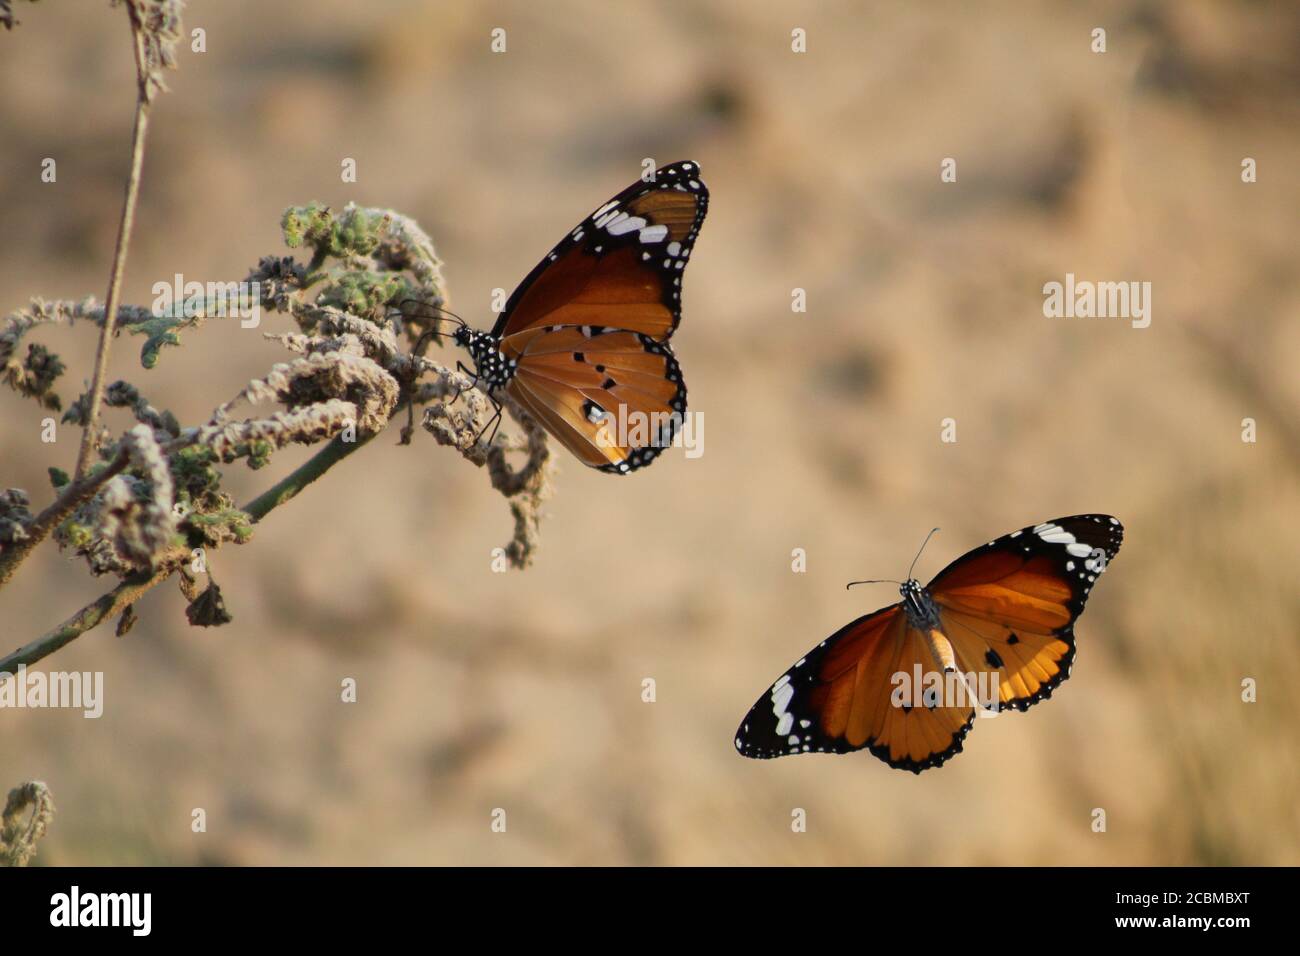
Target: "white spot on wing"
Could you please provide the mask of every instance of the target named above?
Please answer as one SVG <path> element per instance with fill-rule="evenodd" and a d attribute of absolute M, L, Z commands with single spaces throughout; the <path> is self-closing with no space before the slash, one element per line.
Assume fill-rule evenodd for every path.
<path fill-rule="evenodd" d="M 787 709 L 794 694 L 794 688 L 789 681 L 789 675 L 785 674 L 774 686 L 771 696 L 773 704 L 773 713 L 777 720 L 776 732 L 778 736 L 788 735 L 793 725 L 794 717 Z"/>
<path fill-rule="evenodd" d="M 641 217 L 629 216 L 625 213 L 621 213 L 604 227 L 611 235 L 621 235 L 631 231 L 643 229 L 646 225 L 646 220 Z"/>

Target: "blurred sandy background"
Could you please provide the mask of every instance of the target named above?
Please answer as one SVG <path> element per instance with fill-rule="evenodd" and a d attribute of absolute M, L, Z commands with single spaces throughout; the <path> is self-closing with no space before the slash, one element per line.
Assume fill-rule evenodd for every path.
<path fill-rule="evenodd" d="M 675 452 L 627 481 L 585 470 L 564 454 L 536 565 L 525 573 L 492 574 L 489 552 L 510 536 L 508 508 L 477 471 L 421 433 L 404 449 L 393 430 L 259 527 L 254 543 L 213 559 L 236 622 L 219 630 L 189 629 L 174 585 L 149 594 L 127 639 L 103 626 L 46 661 L 51 668 L 105 671 L 105 717 L 46 711 L 0 713 L 0 788 L 44 778 L 60 808 L 39 862 L 305 864 L 1192 864 L 1300 863 L 1297 619 L 1300 279 L 1295 266 L 1300 157 L 1300 11 L 1288 3 L 941 4 L 757 3 L 191 3 L 184 26 L 206 28 L 208 53 L 184 52 L 154 119 L 124 301 L 147 303 L 156 280 L 242 278 L 261 255 L 278 254 L 281 210 L 313 199 L 387 206 L 412 214 L 435 237 L 456 311 L 487 329 L 492 288 L 510 289 L 578 219 L 637 176 L 642 158 L 700 161 L 713 201 L 685 286 L 685 318 L 674 342 L 706 431 L 702 459 Z M 865 754 L 756 762 L 733 753 L 733 730 L 751 703 L 794 659 L 850 618 L 896 599 L 891 586 L 843 590 L 847 579 L 900 576 L 928 528 L 943 526 L 916 570 L 924 580 L 964 550 L 1023 525 L 1080 511 L 1110 511 L 1127 524 L 1126 544 L 1081 621 L 1074 677 L 1043 707 L 978 724 L 953 762 L 915 778 Z M 125 14 L 103 3 L 19 5 L 20 28 L 0 37 L 0 313 L 44 297 L 104 296 L 127 159 L 134 91 Z M 119 338 L 112 369 L 191 424 L 286 354 L 254 333 L 213 323 L 144 373 L 136 337 Z M 0 647 L 21 645 L 108 588 L 47 544 L 0 597 Z M 77 439 L 41 446 L 36 405 L 0 390 L 0 481 L 49 502 L 46 466 L 72 467 Z M 1043 318 L 1041 285 L 1069 272 L 1082 279 L 1153 282 L 1153 323 Z M 39 335 L 73 365 L 60 390 L 69 400 L 88 374 L 93 336 L 64 330 Z M 307 456 L 295 449 L 262 473 L 234 470 L 230 485 L 244 502 Z M 44 156 L 58 158 L 58 184 L 38 182 Z M 1108 28 L 1108 53 L 1089 52 L 1092 27 Z M 359 681 L 359 703 L 339 703 L 342 678 Z M 958 183 L 940 184 L 939 162 L 957 158 Z M 1240 702 L 1242 678 L 1259 680 L 1259 703 Z M 508 53 L 489 53 L 492 28 L 507 29 Z M 357 159 L 359 183 L 340 183 L 342 158 Z M 942 418 L 957 418 L 958 443 L 940 443 Z M 791 28 L 807 29 L 808 53 L 790 52 Z M 1259 183 L 1240 182 L 1244 156 L 1258 160 Z M 1258 419 L 1259 443 L 1241 442 L 1242 418 Z M 807 289 L 808 314 L 790 312 L 792 288 Z M 207 810 L 208 833 L 190 833 L 192 808 Z M 791 549 L 807 549 L 808 573 L 791 573 Z M 808 810 L 808 833 L 791 833 L 793 807 Z M 1092 808 L 1107 809 L 1108 833 L 1090 831 Z M 508 811 L 506 834 L 488 828 L 495 807 Z M 640 701 L 643 678 L 657 680 L 657 703 Z"/>

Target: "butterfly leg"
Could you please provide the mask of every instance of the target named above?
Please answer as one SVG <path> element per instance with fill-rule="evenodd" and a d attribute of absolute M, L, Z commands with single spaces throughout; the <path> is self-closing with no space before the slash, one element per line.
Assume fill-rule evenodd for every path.
<path fill-rule="evenodd" d="M 457 370 L 464 374 L 471 375 L 473 379 L 469 386 L 457 390 L 451 399 L 452 404 L 456 401 L 464 391 L 477 385 L 479 378 L 479 374 L 476 368 L 472 370 L 466 367 L 462 361 L 457 360 Z"/>
<path fill-rule="evenodd" d="M 503 408 L 501 403 L 489 394 L 488 398 L 492 403 L 496 412 L 493 417 L 475 437 L 475 444 L 480 438 L 491 426 L 492 430 L 487 440 L 487 444 L 491 444 L 495 437 L 501 421 Z"/>

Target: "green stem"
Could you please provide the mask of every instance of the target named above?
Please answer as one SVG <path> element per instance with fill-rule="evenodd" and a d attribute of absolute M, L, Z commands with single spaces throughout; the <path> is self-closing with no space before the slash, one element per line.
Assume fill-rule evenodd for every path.
<path fill-rule="evenodd" d="M 173 572 L 174 567 L 167 566 L 151 575 L 138 575 L 127 578 L 116 588 L 80 610 L 61 624 L 0 660 L 0 673 L 16 673 L 20 665 L 31 665 L 52 653 L 104 621 L 114 616 L 136 601 L 148 590 L 164 580 Z"/>
<path fill-rule="evenodd" d="M 350 442 L 344 442 L 340 436 L 336 436 L 324 448 L 305 463 L 270 489 L 260 495 L 242 509 L 257 522 L 274 509 L 295 497 L 310 484 L 339 462 L 370 441 L 375 435 L 369 434 Z"/>
<path fill-rule="evenodd" d="M 25 529 L 26 536 L 11 545 L 9 549 L 0 559 L 0 588 L 7 584 L 19 567 L 39 544 L 83 502 L 92 497 L 107 482 L 126 468 L 129 458 L 125 451 L 120 451 L 117 456 L 100 471 L 83 475 L 64 488 L 55 501 L 47 508 Z"/>
<path fill-rule="evenodd" d="M 0 673 L 15 673 L 19 665 L 31 665 L 61 648 L 84 633 L 120 613 L 140 599 L 147 591 L 175 572 L 175 565 L 170 563 L 152 575 L 138 575 L 127 578 L 114 590 L 105 594 L 50 631 L 12 653 L 0 659 Z M 288 476 L 248 504 L 244 509 L 255 521 L 259 521 L 271 511 L 295 497 L 310 484 L 339 462 L 373 439 L 376 434 L 369 434 L 347 443 L 338 435 L 319 452 Z"/>

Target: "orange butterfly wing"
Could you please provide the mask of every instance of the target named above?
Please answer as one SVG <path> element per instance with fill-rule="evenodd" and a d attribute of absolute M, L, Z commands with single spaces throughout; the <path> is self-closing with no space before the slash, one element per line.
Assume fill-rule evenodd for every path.
<path fill-rule="evenodd" d="M 517 363 L 506 391 L 585 464 L 615 473 L 626 473 L 648 464 L 674 440 L 686 410 L 686 389 L 679 365 L 667 341 L 680 321 L 682 277 L 708 206 L 708 194 L 695 163 L 685 161 L 660 168 L 650 182 L 638 181 L 591 214 L 536 267 L 512 295 L 492 332 L 505 359 Z"/>
<path fill-rule="evenodd" d="M 922 696 L 910 706 L 895 697 L 897 675 L 912 675 L 910 687 L 919 690 L 938 666 L 925 637 L 912 627 L 901 603 L 857 619 L 821 643 L 782 675 L 749 711 L 735 737 L 735 747 L 744 756 L 766 758 L 809 752 L 843 753 L 866 748 L 891 766 L 919 773 L 959 753 L 974 718 L 974 698 L 990 689 L 982 675 L 998 675 L 998 707 L 1023 709 L 1051 695 L 1052 689 L 1068 678 L 1075 653 L 1073 627 L 1094 584 L 1119 549 L 1124 531 L 1118 520 L 1106 515 L 1082 515 L 1058 519 L 1017 531 L 962 556 L 937 575 L 926 590 L 937 607 L 941 632 L 951 644 L 959 672 L 975 677 L 953 696 L 944 695 L 930 707 Z M 960 706 L 936 706 L 945 700 L 966 701 Z"/>
<path fill-rule="evenodd" d="M 539 327 L 594 326 L 638 332 L 664 342 L 680 323 L 680 292 L 683 274 L 708 208 L 708 191 L 701 179 L 698 164 L 684 161 L 659 168 L 649 183 L 640 180 L 593 212 L 562 241 L 530 273 L 510 297 L 492 332 L 503 344 L 518 333 Z"/>
<path fill-rule="evenodd" d="M 1074 625 L 1095 583 L 1118 552 L 1123 538 L 1123 525 L 1110 515 L 1080 515 L 1060 518 L 1011 533 L 963 556 L 939 573 L 926 588 L 940 609 L 942 629 L 951 643 L 962 672 L 997 672 L 1001 709 L 1014 708 L 1022 711 L 1051 695 L 1053 689 L 1069 677 L 1075 654 Z"/>
<path fill-rule="evenodd" d="M 503 354 L 517 361 L 516 373 L 507 386 L 507 391 L 586 465 L 623 474 L 648 464 L 673 442 L 686 408 L 686 390 L 678 364 L 669 347 L 639 333 L 608 330 L 599 332 L 563 327 L 558 330 L 536 329 L 513 336 Z"/>
<path fill-rule="evenodd" d="M 901 604 L 895 604 L 852 622 L 814 648 L 775 682 L 767 693 L 754 704 L 737 731 L 735 746 L 744 757 L 767 758 L 807 752 L 845 753 L 865 748 L 893 767 L 917 772 L 940 765 L 960 750 L 974 718 L 974 706 L 929 706 L 922 701 L 896 706 L 893 697 L 896 673 L 911 675 L 935 670 L 923 637 L 909 625 Z"/>

